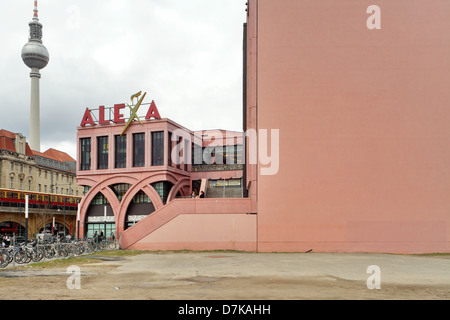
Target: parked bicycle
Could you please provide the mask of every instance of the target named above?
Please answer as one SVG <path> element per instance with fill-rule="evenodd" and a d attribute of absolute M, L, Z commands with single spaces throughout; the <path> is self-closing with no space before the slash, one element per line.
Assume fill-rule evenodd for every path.
<path fill-rule="evenodd" d="M 101 241 L 95 241 L 92 239 L 84 239 L 68 241 L 62 241 L 55 239 L 50 239 L 52 240 L 42 242 L 32 241 L 25 245 L 25 243 L 16 243 L 15 245 L 8 248 L 0 248 L 0 268 L 5 268 L 10 264 L 14 262 L 16 264 L 26 264 L 32 262 L 39 262 L 45 259 L 52 260 L 50 259 L 65 258 L 79 256 L 86 254 L 90 254 L 95 252 L 109 250 L 115 250 L 119 247 L 116 241 L 104 239 Z"/>

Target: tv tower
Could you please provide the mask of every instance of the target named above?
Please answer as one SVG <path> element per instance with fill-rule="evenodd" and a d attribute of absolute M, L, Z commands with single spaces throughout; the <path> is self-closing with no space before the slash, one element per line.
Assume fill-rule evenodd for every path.
<path fill-rule="evenodd" d="M 30 30 L 29 42 L 22 48 L 22 58 L 24 62 L 31 70 L 30 76 L 31 80 L 31 93 L 30 116 L 30 121 L 29 144 L 31 149 L 40 152 L 40 89 L 39 82 L 41 77 L 40 70 L 46 67 L 49 61 L 49 52 L 43 44 L 42 41 L 42 25 L 39 21 L 37 0 L 34 0 L 34 12 L 32 20 L 29 24 Z"/>

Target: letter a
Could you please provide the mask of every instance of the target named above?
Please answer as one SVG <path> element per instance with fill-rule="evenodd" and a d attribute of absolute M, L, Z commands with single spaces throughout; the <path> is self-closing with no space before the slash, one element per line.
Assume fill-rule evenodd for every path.
<path fill-rule="evenodd" d="M 372 274 L 367 280 L 367 287 L 370 291 L 375 289 L 380 290 L 381 288 L 381 270 L 379 266 L 373 265 L 368 267 L 367 272 L 368 274 Z"/>
<path fill-rule="evenodd" d="M 381 28 L 381 10 L 379 6 L 375 5 L 372 5 L 367 8 L 367 14 L 373 14 L 368 18 L 367 23 L 367 28 L 370 30 L 378 29 L 379 31 Z"/>
<path fill-rule="evenodd" d="M 91 112 L 88 107 L 86 110 L 81 123 L 81 127 L 84 127 L 89 124 L 90 125 L 95 125 L 95 123 L 92 117 Z"/>
<path fill-rule="evenodd" d="M 151 120 L 149 119 L 154 118 L 158 120 L 162 118 L 161 117 L 154 101 L 152 101 L 152 102 L 149 109 L 145 119 L 147 120 Z"/>

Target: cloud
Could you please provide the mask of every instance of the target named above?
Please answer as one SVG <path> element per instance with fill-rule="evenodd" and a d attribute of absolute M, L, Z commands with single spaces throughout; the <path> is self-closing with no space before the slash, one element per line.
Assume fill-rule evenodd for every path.
<path fill-rule="evenodd" d="M 75 1 L 57 0 L 39 0 L 39 18 L 44 27 L 44 44 L 50 52 L 50 63 L 41 73 L 41 141 L 43 147 L 57 147 L 75 157 L 76 129 L 80 122 L 86 107 L 97 108 L 101 105 L 110 106 L 128 101 L 130 95 L 141 90 L 148 92 L 148 99 L 155 100 L 163 117 L 169 118 L 192 130 L 219 128 L 233 130 L 242 130 L 242 25 L 245 21 L 245 0 L 108 0 L 79 0 Z M 9 8 L 0 14 L 0 20 L 4 26 L 8 26 L 8 34 L 3 37 L 4 48 L 0 53 L 2 63 L 1 72 L 6 78 L 0 89 L 2 100 L 1 111 L 9 116 L 0 121 L 1 128 L 28 135 L 30 87 L 29 70 L 22 62 L 20 52 L 28 37 L 28 24 L 32 16 L 32 2 L 12 2 Z"/>

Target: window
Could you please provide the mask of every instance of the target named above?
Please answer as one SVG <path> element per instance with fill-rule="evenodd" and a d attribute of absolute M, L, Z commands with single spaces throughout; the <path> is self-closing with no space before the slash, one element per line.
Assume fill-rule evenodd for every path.
<path fill-rule="evenodd" d="M 126 168 L 126 135 L 122 136 L 115 136 L 115 168 Z"/>
<path fill-rule="evenodd" d="M 14 171 L 14 162 L 11 162 L 11 166 L 10 170 L 13 171 Z"/>
<path fill-rule="evenodd" d="M 93 200 L 92 199 L 91 205 L 102 205 L 109 204 L 109 202 L 106 198 L 102 193 L 98 193 Z"/>
<path fill-rule="evenodd" d="M 10 179 L 10 188 L 13 189 L 14 183 L 14 179 L 12 176 Z"/>
<path fill-rule="evenodd" d="M 98 137 L 97 139 L 98 143 L 97 148 L 98 148 L 97 167 L 99 169 L 108 169 L 108 163 L 109 147 L 109 143 L 107 135 L 106 137 Z"/>
<path fill-rule="evenodd" d="M 112 188 L 117 197 L 119 201 L 120 202 L 121 202 L 124 196 L 127 192 L 131 186 L 130 184 L 118 184 L 113 186 L 112 187 Z"/>
<path fill-rule="evenodd" d="M 138 192 L 134 198 L 133 198 L 131 203 L 135 204 L 146 203 L 151 203 L 151 201 L 150 199 L 145 192 L 141 190 L 141 191 Z"/>
<path fill-rule="evenodd" d="M 87 170 L 91 170 L 91 139 L 89 138 L 84 138 L 80 140 L 81 150 L 81 170 L 83 171 Z M 46 173 L 46 178 L 47 176 L 47 171 Z"/>
<path fill-rule="evenodd" d="M 164 165 L 164 132 L 153 132 L 152 135 L 152 166 L 160 166 Z"/>
<path fill-rule="evenodd" d="M 194 165 L 199 165 L 203 164 L 203 151 L 202 147 L 198 145 L 193 143 L 192 146 L 192 156 L 191 163 Z"/>
<path fill-rule="evenodd" d="M 165 181 L 163 182 L 161 182 L 153 183 L 152 186 L 156 191 L 159 195 L 164 204 L 166 204 L 169 194 L 173 185 L 169 182 Z"/>
<path fill-rule="evenodd" d="M 28 184 L 28 191 L 31 191 L 31 182 L 29 179 Z"/>
<path fill-rule="evenodd" d="M 172 132 L 168 132 L 168 142 L 167 140 L 168 146 L 168 166 L 172 166 Z"/>
<path fill-rule="evenodd" d="M 145 134 L 143 133 L 139 133 L 137 134 L 133 134 L 133 167 L 144 167 L 145 165 Z"/>

